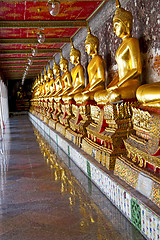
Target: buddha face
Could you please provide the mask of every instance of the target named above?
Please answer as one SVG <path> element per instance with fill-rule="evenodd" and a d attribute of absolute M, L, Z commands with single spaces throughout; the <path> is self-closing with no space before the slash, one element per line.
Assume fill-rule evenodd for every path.
<path fill-rule="evenodd" d="M 60 67 L 61 71 L 66 71 L 68 67 L 67 64 L 62 62 L 61 64 L 60 62 Z"/>
<path fill-rule="evenodd" d="M 121 21 L 118 20 L 114 22 L 113 26 L 113 30 L 115 34 L 119 37 L 123 38 L 126 34 L 125 31 L 126 33 L 125 28 L 125 27 Z"/>
<path fill-rule="evenodd" d="M 92 55 L 95 54 L 95 45 L 90 43 L 89 45 L 89 43 L 85 45 L 85 53 L 86 51 L 88 55 Z"/>
<path fill-rule="evenodd" d="M 70 61 L 73 65 L 77 65 L 79 62 L 79 57 L 74 55 L 71 55 L 70 57 Z"/>
<path fill-rule="evenodd" d="M 59 69 L 55 69 L 57 68 L 53 69 L 53 74 L 57 76 L 60 72 Z"/>

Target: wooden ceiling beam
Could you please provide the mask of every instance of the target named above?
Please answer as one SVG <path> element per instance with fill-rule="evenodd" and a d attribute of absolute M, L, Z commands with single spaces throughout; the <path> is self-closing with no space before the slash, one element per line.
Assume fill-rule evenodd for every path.
<path fill-rule="evenodd" d="M 31 54 L 31 50 L 29 49 L 30 50 L 26 49 L 5 49 L 1 50 L 0 54 Z M 36 54 L 41 53 L 56 53 L 61 52 L 61 49 L 59 48 L 51 48 L 49 49 L 38 49 L 38 53 Z"/>
<path fill-rule="evenodd" d="M 26 62 L 20 63 L 13 63 L 15 62 L 11 63 L 7 64 L 8 63 L 1 63 L 1 67 L 4 68 L 11 67 L 22 66 L 26 66 L 24 65 L 28 63 L 27 59 Z M 46 60 L 45 62 L 33 62 L 31 66 L 31 68 L 34 64 L 34 66 L 39 65 L 46 65 L 47 64 Z"/>
<path fill-rule="evenodd" d="M 7 66 L 3 66 L 3 71 L 6 71 L 7 68 L 7 71 L 14 71 L 18 70 L 16 71 L 21 70 L 25 70 L 26 66 L 27 65 L 24 65 L 20 67 L 20 65 L 18 65 L 16 66 L 12 68 L 11 68 Z M 44 68 L 44 65 L 40 65 L 42 66 L 35 66 L 33 67 L 32 65 L 29 69 L 29 72 L 31 70 Z"/>
<path fill-rule="evenodd" d="M 77 28 L 81 27 L 85 27 L 87 26 L 87 22 L 84 20 L 82 21 L 0 21 L 0 28 L 73 28 L 77 27 Z"/>
<path fill-rule="evenodd" d="M 14 38 L 14 39 L 11 38 L 7 39 L 0 39 L 0 43 L 1 45 L 10 44 L 38 44 L 37 38 L 22 38 L 24 39 L 16 38 L 18 39 Z M 45 40 L 45 44 L 48 43 L 52 43 L 50 44 L 57 43 L 68 43 L 70 42 L 70 38 L 68 37 L 62 37 L 58 38 L 46 38 Z"/>
<path fill-rule="evenodd" d="M 23 77 L 23 72 L 20 73 L 22 74 L 14 74 L 16 73 L 9 74 L 5 74 L 6 77 L 17 77 L 15 76 L 19 77 Z M 25 75 L 28 76 L 33 76 L 35 79 L 37 76 L 40 72 L 41 71 L 37 71 L 37 72 Z"/>
<path fill-rule="evenodd" d="M 7 61 L 15 61 L 13 62 L 20 61 L 27 61 L 27 58 L 29 57 L 18 58 L 12 57 L 14 58 L 0 58 L 0 61 L 4 62 L 3 61 L 9 62 Z M 43 56 L 45 57 L 32 57 L 34 61 L 45 60 L 45 58 L 47 62 L 48 61 L 52 59 L 52 57 L 47 57 Z"/>

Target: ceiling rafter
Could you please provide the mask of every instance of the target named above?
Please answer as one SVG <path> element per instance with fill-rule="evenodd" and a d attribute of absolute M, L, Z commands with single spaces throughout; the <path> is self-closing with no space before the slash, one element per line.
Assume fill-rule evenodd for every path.
<path fill-rule="evenodd" d="M 12 61 L 14 62 L 19 61 L 27 61 L 28 57 L 14 58 L 16 57 L 8 57 L 10 58 L 6 57 L 8 58 L 0 58 L 0 61 L 7 61 L 5 62 Z M 47 62 L 48 61 L 54 58 L 46 56 L 41 56 L 43 57 L 32 57 L 34 61 L 45 60 L 45 58 Z"/>
<path fill-rule="evenodd" d="M 21 72 L 25 72 L 24 71 L 25 68 L 21 68 L 9 69 L 5 69 L 4 67 L 3 72 L 4 74 L 7 70 L 7 73 L 15 73 L 13 72 L 17 73 L 17 71 Z M 34 72 L 35 74 L 36 70 L 39 71 L 43 70 L 44 68 L 44 66 L 42 66 L 38 68 L 38 67 L 32 69 L 31 67 L 28 72 Z"/>
<path fill-rule="evenodd" d="M 7 64 L 9 63 L 1 63 L 1 66 L 5 68 L 8 67 L 24 66 L 26 66 L 23 64 L 27 64 L 28 60 L 27 62 L 27 58 L 25 62 L 27 63 L 22 62 L 24 63 L 14 63 L 16 62 L 12 63 Z M 47 61 L 43 62 L 33 62 L 31 66 L 41 65 L 45 64 L 43 65 L 47 64 Z"/>
<path fill-rule="evenodd" d="M 4 45 L 5 44 L 37 44 L 38 42 L 37 43 L 37 38 L 17 38 L 19 39 L 13 38 L 9 38 L 11 39 L 0 39 L 0 44 Z M 61 37 L 57 38 L 47 38 L 45 39 L 45 43 L 68 43 L 70 42 L 70 38 L 68 37 Z"/>
<path fill-rule="evenodd" d="M 20 70 L 24 70 L 26 67 L 26 65 L 21 66 L 23 65 L 20 66 L 19 64 L 18 66 L 16 66 L 12 68 L 9 68 L 8 70 L 7 66 L 3 66 L 4 71 L 6 71 L 7 68 L 7 71 L 13 71 Z M 42 64 L 41 66 L 39 65 L 37 66 L 33 66 L 29 68 L 29 71 L 37 69 L 41 69 L 45 67 L 45 65 L 43 66 Z"/>
<path fill-rule="evenodd" d="M 0 21 L 0 28 L 64 28 L 81 27 L 85 27 L 87 26 L 87 22 L 85 21 Z"/>
<path fill-rule="evenodd" d="M 31 50 L 29 49 L 30 50 L 26 49 L 4 49 L 2 50 L 1 50 L 0 54 L 26 54 L 31 53 Z M 59 48 L 51 48 L 49 49 L 38 49 L 38 53 L 56 53 L 61 52 L 61 49 Z"/>

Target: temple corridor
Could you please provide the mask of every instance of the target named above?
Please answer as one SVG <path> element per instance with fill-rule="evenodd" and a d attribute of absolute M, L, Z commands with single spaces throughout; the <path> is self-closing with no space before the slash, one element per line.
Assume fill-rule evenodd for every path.
<path fill-rule="evenodd" d="M 57 146 L 55 143 L 45 136 L 42 137 L 38 131 L 34 128 L 28 119 L 27 114 L 10 118 L 5 127 L 4 139 L 1 142 L 1 151 L 0 155 L 1 167 L 1 172 L 0 225 L 0 239 L 3 240 L 44 240 L 62 240 L 90 240 L 104 240 L 108 239 L 119 240 L 127 240 L 131 239 L 138 240 L 145 239 L 97 188 Z M 76 178 L 73 176 L 76 172 Z"/>

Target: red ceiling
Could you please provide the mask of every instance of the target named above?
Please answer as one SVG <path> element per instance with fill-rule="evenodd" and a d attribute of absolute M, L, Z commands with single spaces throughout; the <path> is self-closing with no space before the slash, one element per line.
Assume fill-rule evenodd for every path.
<path fill-rule="evenodd" d="M 0 32 L 0 38 L 4 39 L 9 38 L 35 38 L 37 37 L 36 33 L 37 29 L 33 28 L 24 28 L 16 29 L 4 28 L 2 29 L 1 27 Z M 70 37 L 79 29 L 77 28 L 53 28 L 55 29 L 49 28 L 45 28 L 44 30 L 46 38 L 47 37 L 51 37 L 49 38 L 58 37 Z"/>
<path fill-rule="evenodd" d="M 37 39 L 37 34 L 36 36 L 37 29 L 28 27 L 24 28 L 18 21 L 36 21 L 40 24 L 40 21 L 74 21 L 72 22 L 81 21 L 86 21 L 98 8 L 105 1 L 60 1 L 60 10 L 59 14 L 55 17 L 51 16 L 48 9 L 47 1 L 23 1 L 18 1 L 0 1 L 0 21 L 8 21 L 10 24 L 13 21 L 17 21 L 17 28 L 0 28 L 0 58 L 1 70 L 4 74 L 4 76 L 10 80 L 12 79 L 12 75 L 8 72 L 16 71 L 15 67 L 19 73 L 22 71 L 21 75 L 17 74 L 22 78 L 25 67 L 22 66 L 22 63 L 26 64 L 28 58 L 31 54 L 31 47 L 35 46 L 35 44 L 27 43 L 27 39 Z M 54 42 L 50 41 L 49 43 L 39 44 L 36 41 L 37 49 L 42 51 L 36 55 L 33 59 L 37 67 L 37 71 L 42 70 L 46 64 L 44 66 L 44 62 L 49 60 L 54 54 L 53 48 L 57 48 L 60 49 L 64 47 L 65 42 Z M 44 30 L 46 39 L 50 40 L 49 38 L 71 38 L 81 27 L 66 26 L 68 27 L 45 28 Z M 15 53 L 19 50 L 29 50 L 29 53 Z M 48 53 L 44 52 L 43 54 L 43 50 L 51 49 L 51 52 Z M 26 43 L 18 43 L 17 41 L 21 40 L 24 39 Z M 37 72 L 32 66 L 29 71 Z M 12 39 L 13 43 L 8 42 L 6 41 Z M 10 63 L 7 69 L 6 62 Z M 11 66 L 12 63 L 18 66 Z M 7 52 L 8 50 L 13 52 Z"/>
<path fill-rule="evenodd" d="M 55 17 L 51 16 L 48 10 L 47 1 L 23 1 L 7 2 L 1 1 L 0 4 L 0 20 L 14 20 L 18 21 L 23 20 L 23 21 L 48 20 L 52 21 L 53 20 L 84 20 L 88 18 L 91 14 L 99 5 L 102 1 L 66 1 L 61 2 L 61 5 L 59 14 Z"/>

